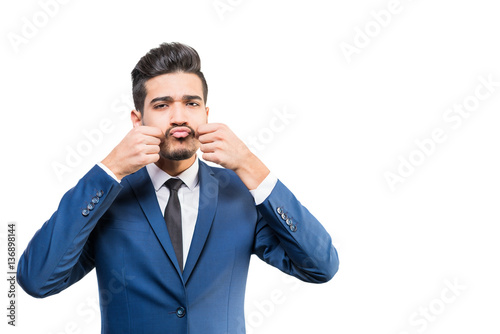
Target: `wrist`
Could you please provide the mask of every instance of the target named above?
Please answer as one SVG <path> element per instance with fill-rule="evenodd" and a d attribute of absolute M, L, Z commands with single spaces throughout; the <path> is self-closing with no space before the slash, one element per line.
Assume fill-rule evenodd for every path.
<path fill-rule="evenodd" d="M 111 173 L 115 178 L 118 182 L 120 182 L 122 178 L 126 176 L 126 174 L 121 173 L 119 169 L 110 161 L 106 158 L 100 163 L 107 169 L 108 174 Z"/>
<path fill-rule="evenodd" d="M 256 189 L 269 174 L 270 170 L 265 166 L 263 162 L 252 153 L 250 151 L 250 156 L 239 166 L 233 170 L 234 171 L 250 191 Z"/>

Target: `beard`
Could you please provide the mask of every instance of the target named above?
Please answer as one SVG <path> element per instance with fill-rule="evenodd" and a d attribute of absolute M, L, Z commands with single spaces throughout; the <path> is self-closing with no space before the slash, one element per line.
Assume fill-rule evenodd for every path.
<path fill-rule="evenodd" d="M 170 135 L 171 130 L 177 126 L 168 128 L 165 134 L 165 139 L 162 143 L 160 149 L 160 156 L 165 159 L 178 161 L 183 160 L 189 159 L 195 154 L 198 149 L 198 143 L 195 132 L 190 126 L 182 126 L 190 129 L 190 132 L 188 136 L 183 138 L 176 138 Z"/>

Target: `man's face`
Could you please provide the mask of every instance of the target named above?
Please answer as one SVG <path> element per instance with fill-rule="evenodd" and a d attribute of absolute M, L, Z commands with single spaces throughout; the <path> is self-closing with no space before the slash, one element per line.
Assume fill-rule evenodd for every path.
<path fill-rule="evenodd" d="M 196 152 L 200 146 L 197 136 L 196 131 L 199 125 L 207 123 L 208 110 L 205 106 L 205 101 L 203 101 L 203 92 L 201 80 L 196 74 L 179 72 L 161 75 L 148 80 L 145 85 L 147 94 L 145 100 L 142 121 L 143 125 L 156 127 L 162 130 L 165 134 L 165 138 L 162 142 L 160 148 L 160 157 L 171 160 L 183 160 L 191 158 Z"/>

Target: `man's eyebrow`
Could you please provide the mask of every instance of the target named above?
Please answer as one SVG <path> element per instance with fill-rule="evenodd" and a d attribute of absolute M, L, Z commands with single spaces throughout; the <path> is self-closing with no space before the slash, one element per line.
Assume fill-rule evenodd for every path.
<path fill-rule="evenodd" d="M 170 96 L 165 96 L 161 97 L 157 97 L 151 100 L 150 103 L 151 104 L 153 104 L 157 102 L 172 102 L 175 100 Z"/>
<path fill-rule="evenodd" d="M 165 96 L 161 97 L 157 97 L 151 100 L 149 104 L 153 104 L 157 102 L 174 102 L 174 99 L 170 96 Z M 195 95 L 185 95 L 183 96 L 182 97 L 182 101 L 197 100 L 203 101 L 201 100 L 203 99 L 199 96 Z"/>
<path fill-rule="evenodd" d="M 202 101 L 202 98 L 200 96 L 194 95 L 184 95 L 182 98 L 183 101 L 194 100 L 198 100 Z"/>

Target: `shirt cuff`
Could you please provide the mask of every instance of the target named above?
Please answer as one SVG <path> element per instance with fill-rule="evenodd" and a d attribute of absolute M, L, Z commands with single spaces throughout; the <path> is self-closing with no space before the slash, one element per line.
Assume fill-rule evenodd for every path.
<path fill-rule="evenodd" d="M 102 169 L 110 176 L 119 183 L 121 182 L 112 171 L 103 164 L 103 163 L 100 162 L 96 164 Z"/>
<path fill-rule="evenodd" d="M 250 190 L 251 195 L 254 197 L 255 203 L 257 205 L 259 205 L 266 200 L 269 195 L 270 195 L 276 184 L 278 180 L 276 176 L 275 176 L 271 173 L 269 173 L 269 174 L 261 183 L 256 189 L 252 190 Z"/>

